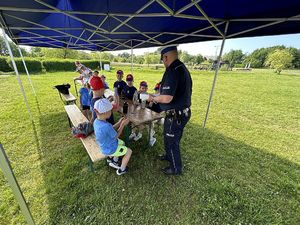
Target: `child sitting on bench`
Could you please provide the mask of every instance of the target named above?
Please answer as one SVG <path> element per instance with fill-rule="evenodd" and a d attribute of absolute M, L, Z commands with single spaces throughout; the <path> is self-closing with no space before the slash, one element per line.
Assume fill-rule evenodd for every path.
<path fill-rule="evenodd" d="M 132 153 L 132 150 L 126 147 L 124 142 L 118 138 L 121 134 L 125 126 L 129 123 L 129 119 L 122 118 L 113 126 L 106 121 L 111 115 L 113 107 L 111 103 L 108 99 L 103 98 L 96 101 L 94 107 L 97 117 L 94 122 L 94 130 L 97 142 L 101 149 L 101 151 L 104 155 L 108 156 L 111 161 L 108 165 L 118 170 L 116 171 L 117 175 L 121 175 L 128 172 L 127 165 Z M 119 157 L 123 155 L 121 166 L 114 162 L 113 157 Z"/>

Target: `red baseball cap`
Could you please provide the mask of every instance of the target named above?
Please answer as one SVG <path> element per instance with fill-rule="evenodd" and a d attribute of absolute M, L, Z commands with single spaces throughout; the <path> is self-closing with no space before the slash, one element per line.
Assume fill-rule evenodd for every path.
<path fill-rule="evenodd" d="M 140 81 L 140 86 L 143 86 L 148 87 L 148 85 L 146 81 L 142 81 L 141 83 Z"/>
<path fill-rule="evenodd" d="M 99 90 L 104 88 L 104 85 L 101 78 L 97 76 L 92 76 L 89 82 L 92 89 L 93 90 Z"/>
<path fill-rule="evenodd" d="M 132 74 L 128 74 L 126 77 L 126 81 L 133 81 L 133 79 L 134 79 Z"/>

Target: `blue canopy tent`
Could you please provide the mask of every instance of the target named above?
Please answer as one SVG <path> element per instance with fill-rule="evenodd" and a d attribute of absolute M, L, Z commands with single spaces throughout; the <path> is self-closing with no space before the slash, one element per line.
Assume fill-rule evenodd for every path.
<path fill-rule="evenodd" d="M 207 0 L 141 0 L 137 1 L 127 0 L 104 0 L 100 1 L 88 0 L 0 0 L 0 22 L 7 35 L 18 45 L 22 45 L 57 48 L 65 48 L 81 50 L 102 51 L 108 51 L 149 47 L 156 46 L 214 40 L 222 40 L 219 58 L 221 57 L 225 40 L 231 38 L 298 33 L 300 32 L 300 1 L 292 0 Z M 204 125 L 205 126 L 208 116 L 212 96 L 218 73 L 218 68 L 215 75 L 209 100 Z"/>

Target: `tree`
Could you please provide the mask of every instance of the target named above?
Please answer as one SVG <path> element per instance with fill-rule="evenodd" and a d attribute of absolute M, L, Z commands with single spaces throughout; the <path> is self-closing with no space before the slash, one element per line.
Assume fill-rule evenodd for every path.
<path fill-rule="evenodd" d="M 228 53 L 224 54 L 223 59 L 224 60 L 228 61 L 230 65 L 230 67 L 234 67 L 235 64 L 239 64 L 243 62 L 245 56 L 242 51 L 243 50 L 230 50 Z"/>
<path fill-rule="evenodd" d="M 300 68 L 300 49 L 297 49 L 293 47 L 290 47 L 286 49 L 291 53 L 293 57 L 292 66 L 294 68 Z"/>
<path fill-rule="evenodd" d="M 262 68 L 265 64 L 266 59 L 268 55 L 269 54 L 277 49 L 285 49 L 285 46 L 272 46 L 274 47 L 265 48 L 261 48 L 257 49 L 250 54 L 250 55 L 245 58 L 244 62 L 245 64 L 250 63 L 251 63 L 251 67 L 256 68 Z"/>
<path fill-rule="evenodd" d="M 40 47 L 32 47 L 31 50 L 30 56 L 33 57 L 43 57 L 44 55 L 42 51 L 42 48 Z"/>
<path fill-rule="evenodd" d="M 0 54 L 2 56 L 9 56 L 9 53 L 3 37 L 1 35 L 0 38 L 0 51 L 1 49 Z M 12 51 L 12 55 L 13 53 L 14 57 L 20 57 L 20 55 L 16 44 L 10 41 L 8 41 L 11 49 Z M 28 55 L 30 54 L 25 50 L 27 49 L 21 48 L 20 48 L 22 53 L 24 57 Z"/>
<path fill-rule="evenodd" d="M 292 55 L 287 49 L 283 49 L 283 50 L 278 49 L 268 55 L 265 64 L 266 66 L 270 66 L 270 68 L 275 69 L 275 72 L 279 74 L 280 74 L 282 70 L 287 68 L 290 67 L 293 60 L 293 56 Z"/>

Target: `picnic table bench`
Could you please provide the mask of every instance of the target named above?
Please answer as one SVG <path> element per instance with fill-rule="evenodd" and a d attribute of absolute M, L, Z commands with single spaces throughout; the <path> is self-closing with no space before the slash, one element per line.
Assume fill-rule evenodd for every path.
<path fill-rule="evenodd" d="M 94 133 L 85 138 L 80 138 L 89 156 L 89 160 L 88 163 L 89 167 L 92 172 L 94 171 L 93 167 L 93 163 L 94 163 L 101 160 L 105 158 L 105 155 L 102 154 L 96 141 L 96 139 Z M 73 126 L 77 126 L 81 123 L 86 122 L 89 120 L 85 117 L 77 106 L 73 104 L 74 105 L 66 105 L 65 108 L 66 111 L 68 116 L 70 126 L 70 128 L 73 123 Z"/>
<path fill-rule="evenodd" d="M 76 99 L 77 101 L 76 97 L 74 97 L 71 93 L 67 94 L 62 94 L 64 93 L 59 92 L 60 97 L 63 102 L 67 105 L 76 104 Z"/>

